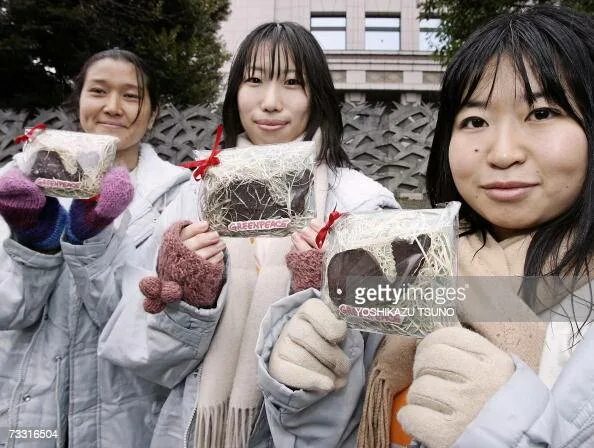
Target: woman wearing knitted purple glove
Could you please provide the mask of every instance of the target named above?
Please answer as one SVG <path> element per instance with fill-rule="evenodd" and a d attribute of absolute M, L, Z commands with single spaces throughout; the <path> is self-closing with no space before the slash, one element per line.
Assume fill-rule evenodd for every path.
<path fill-rule="evenodd" d="M 12 237 L 5 240 L 0 259 L 0 331 L 0 338 L 0 401 L 7 405 L 0 413 L 0 427 L 52 429 L 56 433 L 51 445 L 88 446 L 148 447 L 165 389 L 142 379 L 133 373 L 97 356 L 100 333 L 120 302 L 122 286 L 128 277 L 127 266 L 140 264 L 141 254 L 162 212 L 189 178 L 189 173 L 160 159 L 151 145 L 141 142 L 158 115 L 158 92 L 146 64 L 137 56 L 124 50 L 114 49 L 95 54 L 85 63 L 75 81 L 70 105 L 78 114 L 83 132 L 112 135 L 119 139 L 115 166 L 103 177 L 99 197 L 87 200 L 73 200 L 67 213 L 55 198 L 46 198 L 37 187 L 16 170 L 9 170 L 0 179 L 0 212 L 10 228 Z"/>
<path fill-rule="evenodd" d="M 40 189 L 17 168 L 12 168 L 0 178 L 0 213 L 9 227 L 14 239 L 25 246 L 35 250 L 51 252 L 57 250 L 60 245 L 60 239 L 67 220 L 67 214 L 56 198 L 46 197 Z"/>
<path fill-rule="evenodd" d="M 70 219 L 66 231 L 68 241 L 75 244 L 81 244 L 85 240 L 91 238 L 99 233 L 121 215 L 132 201 L 134 194 L 134 188 L 126 167 L 114 167 L 103 177 L 99 197 L 84 200 L 76 199 L 71 204 L 69 215 Z"/>

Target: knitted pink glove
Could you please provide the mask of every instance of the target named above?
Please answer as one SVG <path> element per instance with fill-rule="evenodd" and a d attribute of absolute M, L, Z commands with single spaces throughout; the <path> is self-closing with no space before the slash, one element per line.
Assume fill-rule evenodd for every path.
<path fill-rule="evenodd" d="M 292 274 L 291 291 L 298 292 L 310 288 L 321 289 L 322 262 L 323 252 L 317 249 L 311 249 L 306 251 L 293 251 L 288 253 L 286 257 L 286 263 Z"/>
<path fill-rule="evenodd" d="M 70 210 L 70 221 L 66 231 L 66 237 L 72 244 L 82 244 L 86 240 L 98 234 L 116 219 L 120 214 L 124 212 L 133 199 L 134 189 L 128 171 L 125 167 L 114 167 L 104 176 L 101 186 L 101 191 L 98 199 L 93 198 L 84 200 L 79 199 L 73 200 Z"/>
<path fill-rule="evenodd" d="M 215 265 L 205 260 L 186 247 L 179 236 L 183 228 L 192 222 L 189 221 L 175 222 L 165 233 L 159 251 L 157 266 L 158 277 L 146 277 L 141 280 L 139 286 L 141 291 L 145 297 L 144 306 L 145 311 L 152 314 L 159 313 L 166 307 L 167 303 L 183 300 L 189 304 L 201 308 L 209 308 L 214 306 L 223 282 L 224 267 L 223 263 Z"/>
<path fill-rule="evenodd" d="M 67 220 L 67 214 L 55 197 L 46 197 L 39 187 L 29 179 L 16 167 L 6 172 L 0 179 L 0 213 L 10 228 L 14 238 L 22 244 L 35 250 L 54 250 L 60 246 L 60 239 Z"/>

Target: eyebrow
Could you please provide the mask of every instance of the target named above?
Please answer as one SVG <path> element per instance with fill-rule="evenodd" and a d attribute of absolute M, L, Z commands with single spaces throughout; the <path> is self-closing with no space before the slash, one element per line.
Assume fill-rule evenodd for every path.
<path fill-rule="evenodd" d="M 92 82 L 100 84 L 108 84 L 109 82 L 110 81 L 100 78 L 93 78 L 88 80 L 90 81 L 88 82 Z M 125 83 L 127 84 L 123 84 L 123 87 L 127 89 L 137 89 L 139 88 L 137 84 Z"/>
<path fill-rule="evenodd" d="M 487 101 L 471 100 L 464 105 L 464 107 L 469 108 L 479 108 L 486 109 L 488 105 Z M 541 92 L 540 91 L 536 92 L 533 92 L 533 96 L 535 101 L 541 99 L 546 99 L 545 95 Z"/>

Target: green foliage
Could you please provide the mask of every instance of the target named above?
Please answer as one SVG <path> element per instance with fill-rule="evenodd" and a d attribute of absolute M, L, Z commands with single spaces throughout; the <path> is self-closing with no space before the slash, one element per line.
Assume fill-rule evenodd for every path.
<path fill-rule="evenodd" d="M 210 102 L 216 100 L 220 81 L 218 71 L 228 56 L 217 35 L 219 24 L 229 13 L 229 0 L 0 0 L 0 108 L 17 108 L 52 107 L 60 104 L 70 92 L 70 81 L 78 72 L 85 60 L 95 52 L 114 47 L 130 50 L 144 58 L 154 70 L 164 100 L 180 105 Z"/>
<path fill-rule="evenodd" d="M 438 17 L 442 20 L 437 32 L 437 36 L 441 43 L 440 47 L 436 52 L 442 63 L 446 64 L 466 39 L 473 31 L 487 22 L 494 17 L 500 14 L 517 10 L 533 4 L 561 4 L 590 14 L 594 14 L 594 0 L 563 0 L 559 1 L 541 0 L 483 0 L 479 1 L 473 0 L 421 0 L 419 4 L 420 18 L 427 18 Z"/>

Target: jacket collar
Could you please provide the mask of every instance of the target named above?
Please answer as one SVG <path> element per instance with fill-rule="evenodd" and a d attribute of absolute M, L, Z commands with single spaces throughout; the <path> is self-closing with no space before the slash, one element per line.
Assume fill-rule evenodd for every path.
<path fill-rule="evenodd" d="M 141 145 L 137 169 L 137 177 L 135 188 L 136 192 L 136 196 L 140 196 L 152 203 L 176 185 L 186 181 L 190 178 L 191 172 L 187 169 L 180 167 L 174 165 L 161 159 L 150 144 L 144 143 Z"/>
<path fill-rule="evenodd" d="M 139 159 L 137 167 L 134 199 L 128 209 L 130 216 L 130 225 L 131 225 L 152 210 L 156 201 L 179 185 L 190 179 L 191 174 L 190 170 L 176 166 L 159 158 L 154 149 L 150 144 L 142 143 L 140 150 Z"/>

